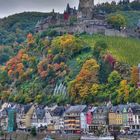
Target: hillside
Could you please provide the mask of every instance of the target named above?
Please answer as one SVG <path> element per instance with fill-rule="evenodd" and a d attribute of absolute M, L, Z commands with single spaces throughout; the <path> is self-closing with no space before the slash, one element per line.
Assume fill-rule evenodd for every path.
<path fill-rule="evenodd" d="M 137 24 L 139 19 L 140 19 L 140 11 L 134 11 L 130 10 L 132 11 L 119 11 L 111 14 L 111 15 L 114 14 L 112 15 L 116 14 L 120 14 L 124 16 L 126 20 L 127 26 L 129 28 L 135 28 Z"/>
<path fill-rule="evenodd" d="M 38 34 L 34 36 L 32 34 L 28 34 L 27 38 L 27 42 L 21 45 L 16 46 L 15 45 L 13 49 L 14 51 L 9 59 L 4 61 L 0 67 L 0 98 L 5 101 L 9 101 L 22 103 L 26 103 L 35 102 L 43 104 L 50 104 L 55 102 L 59 104 L 74 103 L 88 103 L 101 104 L 111 99 L 114 104 L 130 102 L 139 102 L 140 97 L 140 93 L 137 89 L 136 83 L 138 82 L 137 67 L 131 67 L 131 64 L 136 66 L 139 62 L 138 58 L 139 52 L 140 41 L 133 39 L 122 38 L 108 37 L 97 35 L 93 36 L 83 35 L 79 36 L 67 35 L 59 36 L 52 39 L 54 40 L 48 40 L 45 35 L 43 37 Z"/>
<path fill-rule="evenodd" d="M 110 37 L 99 35 L 88 36 L 86 35 L 87 36 L 82 36 L 82 39 L 88 44 L 93 47 L 97 41 L 102 40 L 106 41 L 108 44 L 109 48 L 109 52 L 119 61 L 127 63 L 131 65 L 133 65 L 137 66 L 140 62 L 139 55 L 140 57 L 140 40 L 130 38 L 114 37 Z"/>
<path fill-rule="evenodd" d="M 128 27 L 131 28 L 133 27 L 134 29 L 136 25 L 137 25 L 138 21 L 140 18 L 140 11 L 127 11 L 129 12 L 126 11 L 124 12 L 120 12 L 121 14 L 125 16 L 127 24 Z"/>
<path fill-rule="evenodd" d="M 25 12 L 17 14 L 1 19 L 0 20 L 0 44 L 10 44 L 10 45 L 16 41 L 19 43 L 23 42 L 25 40 L 26 36 L 29 32 L 34 32 L 34 28 L 38 20 L 41 20 L 39 19 L 47 17 L 49 13 L 30 12 Z"/>
<path fill-rule="evenodd" d="M 29 32 L 34 33 L 34 29 L 37 22 L 39 20 L 46 17 L 52 13 L 48 13 L 32 12 L 24 12 L 22 13 L 17 14 L 1 19 L 0 20 L 0 45 L 11 45 L 16 42 L 20 43 L 25 41 L 26 37 L 26 36 Z M 140 12 L 138 11 L 134 11 L 130 10 L 132 11 L 121 11 L 113 13 L 114 14 L 118 13 L 124 15 L 124 16 L 126 19 L 127 26 L 130 28 L 134 28 L 136 25 L 138 21 L 139 18 L 140 20 Z"/>

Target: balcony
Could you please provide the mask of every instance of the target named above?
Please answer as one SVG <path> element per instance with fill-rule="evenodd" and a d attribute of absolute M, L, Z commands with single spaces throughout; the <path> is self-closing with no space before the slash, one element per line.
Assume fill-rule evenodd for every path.
<path fill-rule="evenodd" d="M 76 119 L 66 119 L 68 120 L 64 120 L 64 122 L 74 121 L 75 123 Z"/>
<path fill-rule="evenodd" d="M 70 114 L 65 114 L 65 117 L 69 116 L 68 117 L 70 116 L 71 117 L 79 117 L 81 115 L 77 113 L 72 113 Z"/>
<path fill-rule="evenodd" d="M 80 126 L 80 124 L 70 123 L 69 124 L 65 124 L 65 126 Z"/>
<path fill-rule="evenodd" d="M 63 129 L 68 130 L 80 130 L 80 127 L 66 127 Z"/>

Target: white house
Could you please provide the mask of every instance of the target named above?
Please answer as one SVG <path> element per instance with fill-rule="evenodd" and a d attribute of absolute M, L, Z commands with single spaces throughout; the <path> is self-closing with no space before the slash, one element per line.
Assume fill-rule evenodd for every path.
<path fill-rule="evenodd" d="M 132 107 L 133 113 L 133 124 L 131 126 L 132 130 L 135 131 L 140 131 L 140 106 L 134 106 L 136 107 Z"/>
<path fill-rule="evenodd" d="M 43 127 L 47 127 L 48 123 L 47 124 L 47 119 L 44 107 L 40 107 L 42 106 L 38 107 L 40 106 L 36 107 L 33 113 L 31 122 L 31 126 L 33 126 L 37 128 Z"/>
<path fill-rule="evenodd" d="M 80 117 L 80 121 L 81 129 L 84 131 L 86 131 L 87 127 L 87 123 L 86 114 L 83 112 L 81 112 Z"/>

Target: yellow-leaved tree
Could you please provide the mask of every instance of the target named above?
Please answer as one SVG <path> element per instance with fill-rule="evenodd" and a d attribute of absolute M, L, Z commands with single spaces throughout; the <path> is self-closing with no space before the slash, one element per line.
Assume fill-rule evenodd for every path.
<path fill-rule="evenodd" d="M 139 78 L 138 71 L 138 67 L 137 66 L 133 66 L 131 72 L 131 81 L 134 85 L 138 86 L 137 85 Z"/>
<path fill-rule="evenodd" d="M 129 95 L 130 91 L 129 86 L 127 82 L 127 80 L 123 80 L 120 82 L 120 86 L 118 91 L 117 102 L 120 103 L 125 102 L 126 104 L 129 100 Z"/>
<path fill-rule="evenodd" d="M 94 84 L 98 83 L 98 78 L 99 66 L 96 61 L 95 59 L 90 59 L 86 61 L 83 65 L 81 70 L 77 76 L 74 80 L 70 82 L 69 87 L 69 93 L 75 101 L 76 102 L 86 101 L 87 98 L 89 98 L 91 92 L 90 92 L 93 85 Z"/>

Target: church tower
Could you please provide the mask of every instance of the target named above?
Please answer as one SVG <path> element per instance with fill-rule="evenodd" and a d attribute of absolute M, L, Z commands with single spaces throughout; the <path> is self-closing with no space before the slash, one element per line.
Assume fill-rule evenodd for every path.
<path fill-rule="evenodd" d="M 79 0 L 79 8 L 78 9 L 81 14 L 81 17 L 87 19 L 92 19 L 93 15 L 94 1 L 95 0 Z"/>

